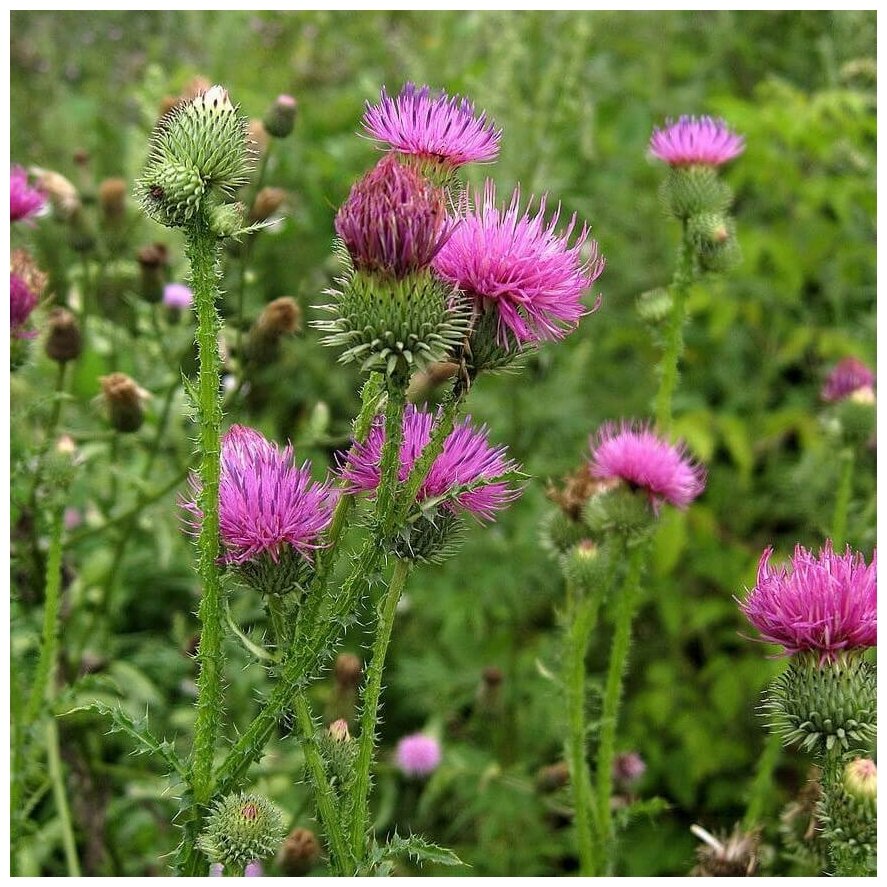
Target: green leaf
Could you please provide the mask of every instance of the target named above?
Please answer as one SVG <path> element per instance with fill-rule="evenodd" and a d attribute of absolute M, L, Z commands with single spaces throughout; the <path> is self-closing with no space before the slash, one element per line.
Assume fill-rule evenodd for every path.
<path fill-rule="evenodd" d="M 466 865 L 452 851 L 429 842 L 417 835 L 411 835 L 405 838 L 395 834 L 388 841 L 383 850 L 384 856 L 391 857 L 405 854 L 420 864 L 427 862 L 448 866 L 457 866 Z"/>

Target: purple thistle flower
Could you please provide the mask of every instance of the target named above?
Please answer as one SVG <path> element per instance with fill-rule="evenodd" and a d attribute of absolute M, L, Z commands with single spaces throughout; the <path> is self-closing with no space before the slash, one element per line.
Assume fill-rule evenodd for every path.
<path fill-rule="evenodd" d="M 630 787 L 641 779 L 647 768 L 643 758 L 636 752 L 625 752 L 617 755 L 613 762 L 612 773 L 614 781 L 624 788 Z"/>
<path fill-rule="evenodd" d="M 396 98 L 390 98 L 384 86 L 377 106 L 367 102 L 362 124 L 369 135 L 378 141 L 385 142 L 398 151 L 424 159 L 436 160 L 450 167 L 457 167 L 470 162 L 494 161 L 498 155 L 501 133 L 484 113 L 476 115 L 472 102 L 459 96 L 451 97 L 442 92 L 432 96 L 430 86 L 417 87 L 414 83 L 407 83 Z"/>
<path fill-rule="evenodd" d="M 222 560 L 229 564 L 243 564 L 266 553 L 276 564 L 287 547 L 293 548 L 310 562 L 313 550 L 322 546 L 318 539 L 330 523 L 337 494 L 326 484 L 311 483 L 309 462 L 295 468 L 291 445 L 281 449 L 250 428 L 234 424 L 222 439 L 220 492 L 220 534 L 224 549 Z M 190 515 L 189 528 L 196 536 L 202 514 L 198 504 L 200 482 L 196 475 L 191 476 L 193 498 L 182 502 L 182 507 Z"/>
<path fill-rule="evenodd" d="M 244 872 L 244 877 L 263 877 L 264 875 L 263 869 L 260 860 L 253 860 L 246 864 Z"/>
<path fill-rule="evenodd" d="M 39 190 L 29 186 L 27 173 L 22 167 L 14 166 L 10 172 L 10 186 L 11 218 L 12 222 L 23 220 L 35 215 L 44 207 L 46 200 L 45 195 Z"/>
<path fill-rule="evenodd" d="M 481 520 L 493 520 L 496 512 L 517 498 L 521 492 L 505 482 L 482 483 L 485 478 L 493 479 L 519 468 L 515 461 L 506 458 L 506 447 L 492 447 L 487 440 L 487 427 L 472 427 L 469 417 L 457 425 L 446 440 L 442 452 L 435 461 L 418 494 L 418 502 L 445 496 L 457 487 L 480 484 L 456 496 L 454 500 L 442 504 L 454 512 L 457 505 L 473 514 Z M 340 472 L 350 493 L 373 492 L 379 486 L 381 454 L 385 438 L 384 423 L 377 418 L 365 443 L 355 443 L 340 464 Z M 405 481 L 418 457 L 430 439 L 435 418 L 433 414 L 419 410 L 414 405 L 407 405 L 403 425 L 403 441 L 400 453 L 399 481 Z"/>
<path fill-rule="evenodd" d="M 555 234 L 561 208 L 556 210 L 549 222 L 545 222 L 546 197 L 541 198 L 537 213 L 531 216 L 529 209 L 522 215 L 519 210 L 520 190 L 516 189 L 507 208 L 496 206 L 495 186 L 488 180 L 482 195 L 476 194 L 475 208 L 462 219 L 434 262 L 435 269 L 442 277 L 460 288 L 475 302 L 477 311 L 494 308 L 498 312 L 497 341 L 507 349 L 511 337 L 521 343 L 560 339 L 575 327 L 586 311 L 581 302 L 582 295 L 602 273 L 605 263 L 594 240 L 590 239 L 588 226 L 584 224 L 571 247 L 569 242 L 578 221 L 574 213 L 562 235 Z M 587 241 L 590 256 L 584 260 L 581 254 Z"/>
<path fill-rule="evenodd" d="M 29 339 L 36 336 L 36 332 L 24 329 L 29 319 L 31 314 L 38 304 L 38 295 L 34 293 L 23 278 L 11 271 L 10 280 L 10 327 L 12 336 L 21 339 Z"/>
<path fill-rule="evenodd" d="M 396 747 L 395 758 L 397 766 L 406 776 L 429 776 L 439 766 L 442 756 L 441 744 L 433 737 L 418 732 L 401 738 Z"/>
<path fill-rule="evenodd" d="M 797 544 L 789 567 L 770 567 L 773 547 L 766 548 L 759 562 L 756 585 L 740 604 L 742 612 L 759 632 L 763 641 L 783 646 L 786 656 L 808 650 L 819 655 L 820 664 L 834 660 L 844 651 L 875 646 L 877 641 L 876 550 L 867 566 L 862 554 L 852 552 L 848 545 L 843 555 L 835 554 L 831 541 L 827 540 L 818 555 Z"/>
<path fill-rule="evenodd" d="M 607 422 L 591 440 L 592 460 L 590 468 L 592 476 L 601 479 L 618 479 L 646 491 L 655 510 L 665 501 L 683 510 L 702 493 L 705 486 L 705 471 L 688 457 L 683 444 L 672 445 L 654 433 L 649 426 L 623 422 L 618 425 Z"/>
<path fill-rule="evenodd" d="M 192 290 L 186 285 L 179 283 L 171 283 L 164 286 L 162 301 L 167 307 L 184 310 L 191 307 L 194 300 Z"/>
<path fill-rule="evenodd" d="M 650 143 L 650 152 L 672 166 L 704 165 L 709 166 L 720 166 L 742 153 L 745 147 L 744 138 L 731 131 L 725 121 L 707 116 L 698 118 L 684 115 L 677 122 L 669 118 L 664 129 L 654 128 Z"/>
<path fill-rule="evenodd" d="M 451 234 L 455 223 L 446 216 L 444 192 L 429 183 L 419 172 L 402 164 L 394 154 L 386 154 L 375 167 L 353 186 L 347 199 L 338 212 L 335 221 L 336 232 L 342 239 L 357 268 L 366 271 L 393 275 L 399 278 L 428 266 Z"/>
<path fill-rule="evenodd" d="M 821 397 L 823 401 L 831 403 L 846 399 L 859 390 L 874 387 L 875 381 L 875 375 L 866 364 L 854 357 L 846 357 L 839 362 L 828 375 L 821 391 Z"/>

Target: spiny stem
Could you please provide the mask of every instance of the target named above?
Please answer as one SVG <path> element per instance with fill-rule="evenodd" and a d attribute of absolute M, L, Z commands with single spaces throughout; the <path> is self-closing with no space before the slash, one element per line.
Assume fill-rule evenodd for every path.
<path fill-rule="evenodd" d="M 396 498 L 401 460 L 400 453 L 403 436 L 403 420 L 406 402 L 405 391 L 405 382 L 391 378 L 388 385 L 388 400 L 385 413 L 385 438 L 380 461 L 380 480 L 376 500 L 376 513 L 383 538 L 387 537 L 395 526 L 396 514 Z"/>
<path fill-rule="evenodd" d="M 198 616 L 200 623 L 200 640 L 198 652 L 197 709 L 189 781 L 195 806 L 206 804 L 212 797 L 212 769 L 222 703 L 222 622 L 221 589 L 217 563 L 219 554 L 219 494 L 221 439 L 220 361 L 218 346 L 220 320 L 216 307 L 219 277 L 219 241 L 204 221 L 188 228 L 186 252 L 191 266 L 191 281 L 197 308 L 197 339 L 199 359 L 198 395 L 199 451 L 201 456 L 199 505 L 202 517 L 198 541 L 198 570 L 203 587 Z"/>
<path fill-rule="evenodd" d="M 655 400 L 655 411 L 656 423 L 660 432 L 664 435 L 670 434 L 672 423 L 672 402 L 678 379 L 680 360 L 684 349 L 683 330 L 688 292 L 694 276 L 694 251 L 685 220 L 682 238 L 678 254 L 678 262 L 670 289 L 672 301 L 671 313 L 665 335 L 665 344 L 659 367 L 659 385 Z"/>
<path fill-rule="evenodd" d="M 840 473 L 832 522 L 832 542 L 836 553 L 846 543 L 846 537 L 849 508 L 852 495 L 852 484 L 855 461 L 855 456 L 853 448 L 845 447 L 840 454 Z"/>
<path fill-rule="evenodd" d="M 396 559 L 390 583 L 380 603 L 374 643 L 372 649 L 372 657 L 368 666 L 363 694 L 357 754 L 353 787 L 351 793 L 351 824 L 350 835 L 352 850 L 358 860 L 364 860 L 368 825 L 368 799 L 370 783 L 370 770 L 374 753 L 384 666 L 395 618 L 396 611 L 411 565 L 404 560 Z"/>
<path fill-rule="evenodd" d="M 46 726 L 46 740 L 49 776 L 52 782 L 53 794 L 60 825 L 68 875 L 70 877 L 80 877 L 81 874 L 71 816 L 69 808 L 59 747 L 58 727 L 54 717 L 49 717 Z"/>
<path fill-rule="evenodd" d="M 615 754 L 615 739 L 622 694 L 624 673 L 627 665 L 632 624 L 640 597 L 640 579 L 647 548 L 642 542 L 631 549 L 626 578 L 622 590 L 615 598 L 616 605 L 614 634 L 610 655 L 602 707 L 600 736 L 596 764 L 596 813 L 597 829 L 602 851 L 599 875 L 607 874 L 603 869 L 613 860 L 608 859 L 612 852 L 613 832 L 611 801 L 613 780 L 612 771 Z"/>

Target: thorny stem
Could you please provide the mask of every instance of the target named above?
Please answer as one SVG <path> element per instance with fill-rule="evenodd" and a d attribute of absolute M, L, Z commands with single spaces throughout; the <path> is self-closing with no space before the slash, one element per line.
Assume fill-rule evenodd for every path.
<path fill-rule="evenodd" d="M 847 447 L 840 454 L 840 473 L 832 522 L 832 543 L 836 553 L 845 544 L 849 509 L 852 493 L 852 484 L 855 461 L 854 449 Z"/>
<path fill-rule="evenodd" d="M 668 326 L 665 332 L 665 344 L 659 367 L 659 385 L 655 400 L 655 411 L 656 423 L 661 434 L 670 435 L 672 423 L 672 402 L 679 375 L 679 364 L 684 350 L 683 330 L 688 292 L 694 278 L 694 248 L 689 235 L 686 221 L 684 221 L 682 238 L 678 254 L 678 261 L 670 289 L 672 305 Z"/>
<path fill-rule="evenodd" d="M 368 822 L 368 799 L 371 779 L 370 773 L 375 745 L 384 667 L 398 604 L 410 570 L 409 562 L 396 558 L 391 580 L 380 604 L 371 661 L 368 666 L 363 694 L 357 757 L 354 769 L 354 781 L 351 793 L 351 820 L 350 837 L 352 850 L 358 860 L 362 861 L 365 857 Z"/>
<path fill-rule="evenodd" d="M 596 765 L 596 816 L 598 837 L 601 851 L 598 875 L 605 875 L 610 859 L 613 840 L 613 829 L 611 803 L 613 779 L 612 770 L 615 753 L 616 731 L 623 687 L 623 681 L 628 659 L 632 624 L 640 598 L 640 581 L 642 569 L 646 558 L 647 544 L 639 543 L 630 552 L 626 578 L 622 590 L 615 598 L 616 609 L 614 617 L 615 625 L 602 706 L 600 734 Z"/>
<path fill-rule="evenodd" d="M 53 793 L 61 830 L 68 875 L 70 877 L 80 877 L 81 875 L 71 815 L 67 795 L 59 747 L 58 726 L 54 717 L 49 717 L 46 726 L 46 740 L 49 775 L 52 783 Z"/>
<path fill-rule="evenodd" d="M 382 537 L 387 538 L 395 527 L 397 492 L 401 462 L 400 453 L 403 436 L 403 420 L 406 402 L 405 391 L 405 383 L 397 379 L 390 379 L 388 386 L 388 400 L 385 413 L 385 439 L 381 454 L 380 465 L 380 480 L 376 500 L 376 512 Z"/>

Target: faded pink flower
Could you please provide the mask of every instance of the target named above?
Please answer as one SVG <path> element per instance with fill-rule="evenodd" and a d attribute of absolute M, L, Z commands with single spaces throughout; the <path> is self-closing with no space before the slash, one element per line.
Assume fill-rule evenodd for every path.
<path fill-rule="evenodd" d="M 498 312 L 497 337 L 499 344 L 506 348 L 515 341 L 519 344 L 560 339 L 575 328 L 586 311 L 581 301 L 583 295 L 604 270 L 605 263 L 585 224 L 570 245 L 578 217 L 573 215 L 562 233 L 556 233 L 560 208 L 545 222 L 546 198 L 542 197 L 535 215 L 520 212 L 520 190 L 516 188 L 507 207 L 497 207 L 494 183 L 487 181 L 482 194 L 476 194 L 474 209 L 465 214 L 432 264 L 441 276 L 464 291 L 474 302 L 477 311 L 492 310 Z M 598 308 L 599 298 L 591 310 Z"/>
<path fill-rule="evenodd" d="M 845 651 L 875 646 L 877 641 L 876 550 L 868 566 L 862 554 L 852 551 L 848 546 L 843 554 L 834 553 L 831 541 L 827 540 L 818 555 L 797 544 L 789 566 L 771 567 L 772 546 L 767 548 L 760 559 L 756 585 L 740 604 L 741 610 L 760 634 L 763 641 L 783 646 L 787 655 L 807 651 L 818 654 L 821 662 L 832 661 Z"/>
<path fill-rule="evenodd" d="M 657 510 L 664 501 L 683 509 L 704 491 L 706 477 L 704 469 L 687 456 L 685 446 L 681 443 L 673 445 L 653 432 L 648 425 L 622 422 L 618 425 L 607 422 L 591 440 L 592 458 L 590 468 L 593 477 L 601 479 L 618 479 L 647 492 L 653 505 Z"/>
<path fill-rule="evenodd" d="M 452 167 L 457 167 L 470 162 L 492 161 L 498 156 L 501 133 L 484 114 L 476 115 L 473 104 L 460 96 L 450 97 L 445 93 L 432 94 L 429 86 L 418 87 L 412 83 L 407 83 L 395 98 L 391 98 L 383 86 L 379 103 L 375 106 L 367 102 L 362 124 L 372 138 L 386 143 L 398 151 L 424 159 L 435 160 Z"/>
<path fill-rule="evenodd" d="M 657 157 L 672 166 L 706 165 L 711 166 L 720 166 L 742 153 L 745 147 L 744 138 L 731 131 L 725 121 L 707 116 L 699 117 L 681 116 L 677 122 L 669 118 L 664 129 L 655 128 L 650 141 L 650 151 Z"/>

